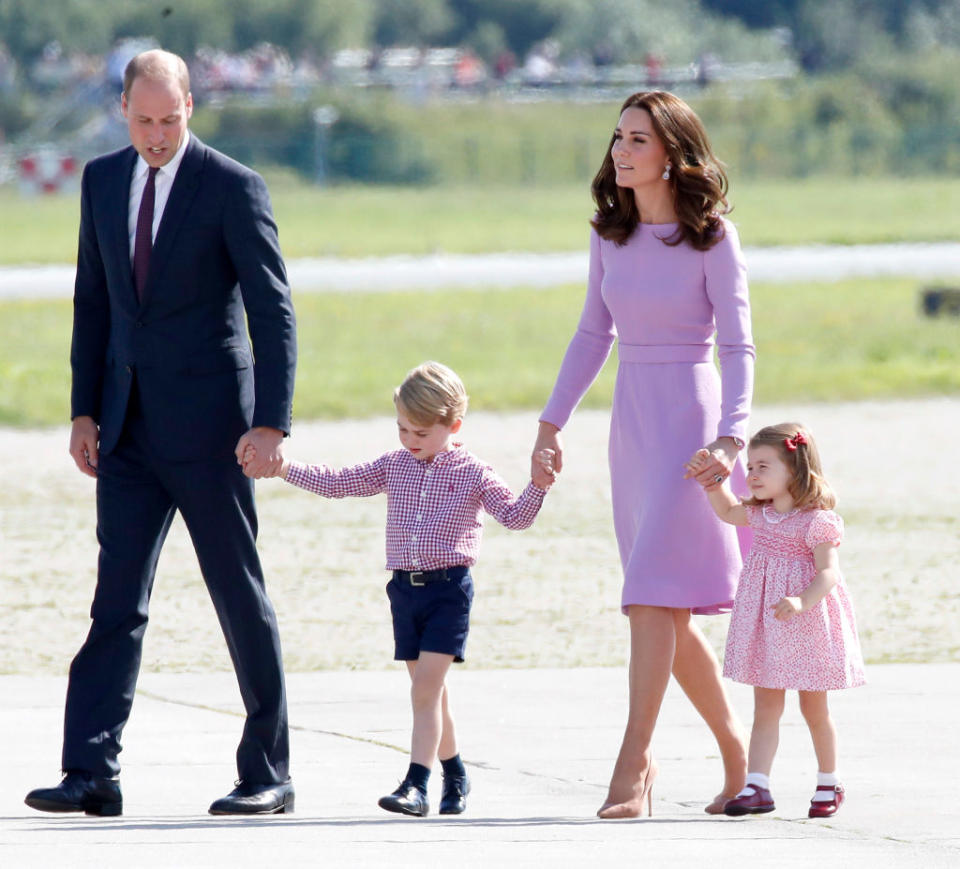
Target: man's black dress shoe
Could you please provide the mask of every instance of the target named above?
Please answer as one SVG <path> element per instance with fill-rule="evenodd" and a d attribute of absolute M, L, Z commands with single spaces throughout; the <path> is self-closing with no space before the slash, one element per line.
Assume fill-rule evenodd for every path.
<path fill-rule="evenodd" d="M 66 773 L 61 783 L 56 787 L 35 789 L 28 793 L 24 802 L 32 808 L 43 811 L 54 812 L 83 812 L 88 815 L 101 816 L 118 816 L 122 814 L 122 797 L 119 782 L 113 779 L 101 778 L 82 772 L 73 771 Z"/>
<path fill-rule="evenodd" d="M 442 794 L 438 814 L 462 814 L 466 808 L 466 797 L 470 791 L 470 782 L 468 776 L 444 776 Z"/>
<path fill-rule="evenodd" d="M 244 814 L 269 814 L 294 813 L 295 793 L 291 780 L 277 784 L 257 784 L 240 781 L 232 792 L 226 796 L 215 801 L 209 808 L 209 813 L 215 815 Z"/>
<path fill-rule="evenodd" d="M 391 794 L 380 798 L 378 805 L 387 811 L 416 816 L 426 816 L 429 811 L 429 803 L 426 794 L 409 782 L 405 781 Z"/>

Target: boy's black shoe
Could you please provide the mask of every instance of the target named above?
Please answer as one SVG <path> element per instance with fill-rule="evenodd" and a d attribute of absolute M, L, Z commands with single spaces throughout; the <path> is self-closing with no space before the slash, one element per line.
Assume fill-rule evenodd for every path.
<path fill-rule="evenodd" d="M 442 796 L 438 814 L 462 814 L 466 808 L 466 797 L 470 791 L 470 781 L 467 775 L 461 776 L 444 776 Z"/>
<path fill-rule="evenodd" d="M 378 805 L 387 811 L 415 816 L 426 816 L 429 811 L 429 802 L 425 793 L 409 782 L 404 780 L 392 794 L 379 798 Z"/>

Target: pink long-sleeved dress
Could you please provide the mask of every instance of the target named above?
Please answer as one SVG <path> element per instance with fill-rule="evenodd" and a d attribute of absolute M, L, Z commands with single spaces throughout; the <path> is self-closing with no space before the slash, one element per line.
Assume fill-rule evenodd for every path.
<path fill-rule="evenodd" d="M 587 295 L 578 328 L 566 352 L 553 392 L 540 418 L 562 428 L 598 374 L 617 337 L 619 358 L 609 438 L 609 457 L 615 530 L 624 574 L 621 605 L 641 604 L 687 608 L 704 615 L 730 611 L 750 533 L 719 521 L 696 481 L 684 479 L 684 464 L 696 450 L 722 435 L 746 440 L 753 381 L 754 352 L 745 266 L 734 226 L 724 220 L 724 238 L 707 251 L 698 251 L 684 243 L 671 247 L 660 239 L 672 237 L 678 224 L 640 224 L 623 246 L 603 239 L 592 230 Z M 746 494 L 744 472 L 738 463 L 731 480 L 735 493 Z M 714 334 L 720 363 L 719 375 L 714 360 Z"/>

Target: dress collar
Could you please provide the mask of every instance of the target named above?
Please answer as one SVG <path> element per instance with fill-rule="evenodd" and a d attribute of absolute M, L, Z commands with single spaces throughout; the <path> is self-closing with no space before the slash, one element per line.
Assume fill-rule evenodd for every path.
<path fill-rule="evenodd" d="M 785 513 L 778 513 L 769 502 L 762 505 L 762 514 L 765 520 L 771 524 L 777 524 L 799 513 L 799 509 L 795 507 Z"/>

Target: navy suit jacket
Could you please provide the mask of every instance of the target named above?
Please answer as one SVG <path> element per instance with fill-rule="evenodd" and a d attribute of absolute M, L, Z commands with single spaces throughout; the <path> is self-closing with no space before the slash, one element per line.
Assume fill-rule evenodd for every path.
<path fill-rule="evenodd" d="M 128 229 L 129 188 L 137 155 L 132 146 L 92 160 L 84 169 L 71 357 L 72 376 L 71 417 L 90 415 L 100 426 L 100 451 L 109 454 L 120 437 L 134 376 L 151 444 L 166 461 L 186 461 L 230 455 L 240 436 L 252 426 L 268 426 L 290 433 L 296 354 L 295 318 L 267 188 L 258 174 L 205 145 L 191 134 L 157 232 L 142 302 L 138 300 L 132 276 Z"/>

